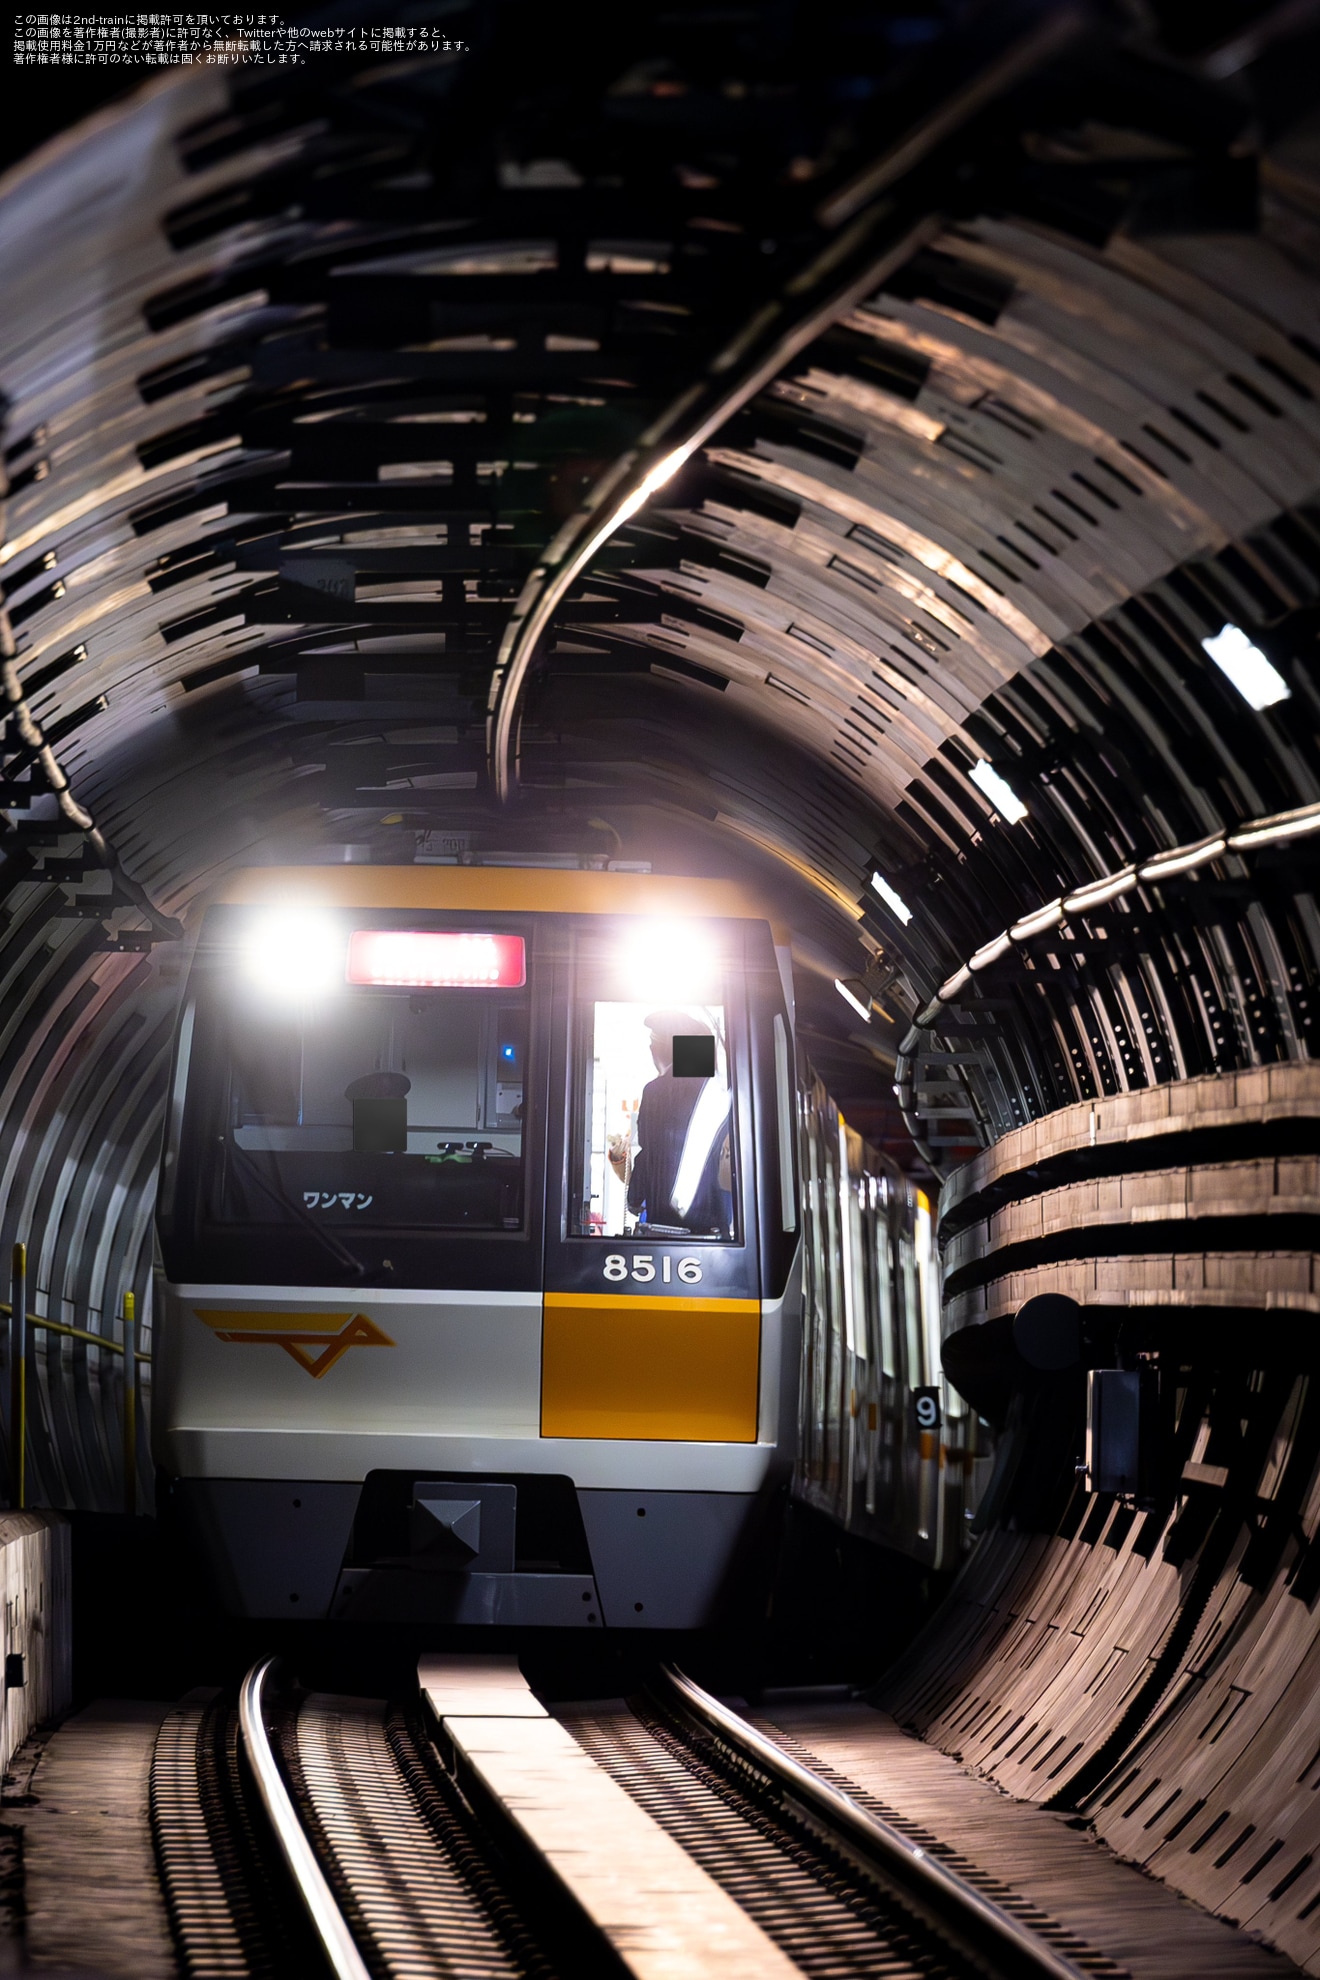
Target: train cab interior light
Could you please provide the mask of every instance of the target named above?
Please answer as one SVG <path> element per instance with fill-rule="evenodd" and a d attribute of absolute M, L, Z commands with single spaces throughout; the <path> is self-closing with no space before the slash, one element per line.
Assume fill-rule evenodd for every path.
<path fill-rule="evenodd" d="M 526 981 L 525 943 L 522 937 L 469 931 L 356 930 L 349 939 L 347 977 L 349 984 L 425 988 L 521 988 Z"/>
<path fill-rule="evenodd" d="M 322 998 L 344 981 L 345 947 L 342 931 L 331 917 L 308 908 L 272 909 L 254 920 L 245 932 L 242 944 L 242 973 L 251 986 L 283 1004 Z"/>
<path fill-rule="evenodd" d="M 1205 652 L 1253 709 L 1260 711 L 1291 698 L 1291 691 L 1285 679 L 1240 627 L 1227 622 L 1216 635 L 1202 639 L 1201 644 Z"/>
<path fill-rule="evenodd" d="M 983 793 L 1007 823 L 1016 824 L 1028 815 L 1027 807 L 1017 795 L 1004 777 L 985 759 L 979 759 L 969 773 L 971 780 Z"/>

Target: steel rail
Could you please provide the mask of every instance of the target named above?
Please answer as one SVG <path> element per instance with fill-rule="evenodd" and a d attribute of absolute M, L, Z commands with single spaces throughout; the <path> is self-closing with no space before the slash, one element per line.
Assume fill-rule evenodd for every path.
<path fill-rule="evenodd" d="M 999 1958 L 1012 1972 L 1032 1974 L 1042 1980 L 1087 1980 L 1083 1970 L 901 1832 L 810 1771 L 672 1665 L 664 1665 L 661 1675 L 686 1710 L 813 1814 L 840 1839 L 881 1867 L 910 1895 L 924 1901 L 937 1918 L 944 1918 Z"/>
<path fill-rule="evenodd" d="M 335 1980 L 371 1980 L 371 1976 L 315 1855 L 271 1745 L 264 1718 L 266 1685 L 279 1660 L 272 1655 L 253 1667 L 244 1678 L 239 1695 L 240 1730 L 261 1801 L 288 1870 Z"/>

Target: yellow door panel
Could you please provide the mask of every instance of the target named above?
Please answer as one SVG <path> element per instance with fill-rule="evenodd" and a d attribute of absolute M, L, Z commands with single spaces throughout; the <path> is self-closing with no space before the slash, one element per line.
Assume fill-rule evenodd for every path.
<path fill-rule="evenodd" d="M 760 1301 L 547 1292 L 544 1302 L 541 1435 L 555 1437 L 752 1443 L 757 1435 Z"/>

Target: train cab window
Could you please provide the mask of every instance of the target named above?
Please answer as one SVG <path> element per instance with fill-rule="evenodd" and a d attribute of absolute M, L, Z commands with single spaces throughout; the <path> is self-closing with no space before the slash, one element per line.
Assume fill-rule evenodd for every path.
<path fill-rule="evenodd" d="M 202 1215 L 211 1224 L 263 1225 L 313 1218 L 343 1238 L 369 1229 L 521 1230 L 524 1222 L 524 1066 L 527 1038 L 526 990 L 373 981 L 366 966 L 355 971 L 352 936 L 347 970 L 325 995 L 304 1001 L 261 995 L 221 970 L 205 993 L 207 1051 L 194 1057 L 217 1131 L 201 1138 L 209 1154 L 202 1179 Z"/>
<path fill-rule="evenodd" d="M 722 1004 L 657 1005 L 654 1001 L 590 1000 L 581 1008 L 577 1030 L 578 1144 L 574 1235 L 615 1238 L 630 1235 L 731 1242 L 736 1234 L 735 1149 L 725 1010 Z"/>

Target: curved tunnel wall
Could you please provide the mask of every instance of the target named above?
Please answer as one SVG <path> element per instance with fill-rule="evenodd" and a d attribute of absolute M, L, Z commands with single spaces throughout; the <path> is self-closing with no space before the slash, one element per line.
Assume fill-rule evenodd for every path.
<path fill-rule="evenodd" d="M 1253 1332 L 1319 1309 L 1315 1241 L 1320 1230 L 1320 1068 L 1282 1063 L 1245 1073 L 1212 1076 L 1065 1108 L 1008 1135 L 957 1171 L 941 1197 L 945 1323 L 955 1329 L 1011 1315 L 1037 1293 L 1062 1293 L 1082 1304 L 1098 1324 L 1101 1314 L 1128 1321 L 1135 1342 L 1143 1325 L 1214 1326 L 1214 1315 L 1253 1314 Z"/>
<path fill-rule="evenodd" d="M 721 546 L 655 579 L 670 594 L 668 614 L 633 635 L 708 667 L 780 727 L 814 735 L 819 750 L 885 817 L 854 880 L 865 929 L 892 956 L 885 991 L 920 1017 L 905 1047 L 908 1117 L 931 1151 L 991 1137 L 1068 1101 L 1307 1051 L 1317 966 L 1310 892 L 1289 884 L 1308 858 L 1301 834 L 1280 847 L 1277 814 L 1316 803 L 1313 678 L 1304 657 L 1320 574 L 1314 451 L 1319 373 L 1311 357 L 1315 292 L 1259 240 L 1128 247 L 1102 258 L 983 220 L 939 241 L 895 280 L 916 298 L 875 297 L 820 354 L 765 410 L 809 407 L 815 450 L 783 442 L 757 406 L 745 448 L 712 450 L 711 460 L 787 504 L 775 522 L 740 509 L 736 486 L 671 519 Z M 1290 699 L 1252 712 L 1202 649 L 1227 624 L 1248 626 L 1278 660 Z M 1012 820 L 971 777 L 987 761 L 1024 807 Z M 866 886 L 875 866 L 912 917 L 910 923 Z M 720 631 L 691 628 L 695 600 L 730 623 Z M 759 580 L 711 570 L 720 557 L 760 565 Z M 1235 854 L 1223 841 L 1254 825 L 1261 843 Z"/>
<path fill-rule="evenodd" d="M 1309 1065 L 1284 1063 L 1075 1104 L 1012 1132 L 955 1172 L 941 1200 L 946 1310 L 964 1380 L 1007 1413 L 999 1470 L 982 1513 L 986 1530 L 944 1609 L 882 1693 L 897 1716 L 1016 1795 L 1076 1812 L 1116 1849 L 1224 1915 L 1259 1931 L 1310 1971 L 1320 1970 L 1320 1842 L 1314 1793 L 1315 1660 L 1320 1649 L 1320 1414 L 1317 1410 L 1317 1160 L 1320 1155 L 1320 1087 Z M 1019 1374 L 1010 1402 L 1011 1319 L 1030 1296 L 1063 1292 L 1082 1306 L 1085 1363 L 1158 1370 L 1156 1463 L 1140 1506 L 1083 1490 L 1071 1469 L 1080 1452 L 1081 1374 Z"/>
<path fill-rule="evenodd" d="M 1176 1478 L 1140 1518 L 1068 1491 L 1073 1419 L 1012 1475 L 950 1607 L 892 1695 L 899 1710 L 1021 1794 L 1071 1796 L 1119 1846 L 1310 1959 L 1310 1792 L 1259 1757 L 1291 1735 L 1312 1649 L 1315 1427 L 1306 1326 L 1314 1309 L 1312 1029 L 1320 940 L 1310 876 L 1320 779 L 1314 658 L 1320 596 L 1320 248 L 1314 135 L 1279 76 L 1307 52 L 1250 48 L 1220 77 L 1092 22 L 1076 47 L 1041 42 L 1021 88 L 899 175 L 885 146 L 898 112 L 924 119 L 995 50 L 886 60 L 872 96 L 843 88 L 856 53 L 804 21 L 758 57 L 724 27 L 676 32 L 640 9 L 575 62 L 531 34 L 511 85 L 474 16 L 471 68 L 170 80 L 28 164 L 0 202 L 7 416 L 0 964 L 5 1239 L 29 1237 L 42 1310 L 98 1332 L 147 1276 L 153 1162 L 173 994 L 196 905 L 219 876 L 252 858 L 409 858 L 430 833 L 482 855 L 539 847 L 770 877 L 794 926 L 800 1014 L 813 1059 L 871 1137 L 954 1177 L 944 1213 L 950 1325 L 1000 1321 L 1036 1285 L 1077 1290 L 1102 1328 L 1165 1355 Z M 880 170 L 899 189 L 874 238 L 880 274 L 614 535 L 559 610 L 520 707 L 518 797 L 501 811 L 487 781 L 486 710 L 501 629 L 528 570 L 706 365 L 845 240 L 840 214 Z M 42 1405 L 65 1429 L 42 1494 L 68 1504 L 116 1500 L 115 1372 L 96 1345 L 63 1335 L 39 1349 Z M 1289 696 L 1252 710 L 1203 649 L 1227 622 L 1249 633 Z M 839 976 L 871 1012 L 855 1022 L 832 990 Z"/>
<path fill-rule="evenodd" d="M 1116 1849 L 1224 1916 L 1258 1931 L 1312 1973 L 1320 1967 L 1315 1925 L 1320 1887 L 1315 1799 L 1317 1616 L 1316 1376 L 1252 1366 L 1201 1369 L 1189 1385 L 1176 1422 L 1182 1469 L 1176 1507 L 1137 1515 L 1110 1500 L 1076 1498 L 1051 1534 L 1027 1521 L 986 1534 L 934 1627 L 880 1694 L 888 1710 L 1016 1795 L 1076 1812 Z"/>

